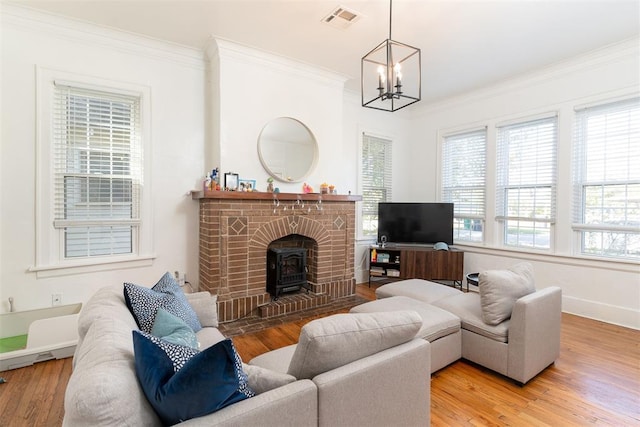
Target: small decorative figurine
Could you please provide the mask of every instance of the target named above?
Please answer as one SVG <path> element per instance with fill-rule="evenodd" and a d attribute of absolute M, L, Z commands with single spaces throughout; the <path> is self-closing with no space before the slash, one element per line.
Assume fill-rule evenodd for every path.
<path fill-rule="evenodd" d="M 325 182 L 323 182 L 320 186 L 320 190 L 321 194 L 328 194 L 329 190 L 329 185 Z"/>
<path fill-rule="evenodd" d="M 267 192 L 274 192 L 274 188 L 273 181 L 274 181 L 272 177 L 269 177 L 267 180 L 268 183 L 267 188 Z"/>
<path fill-rule="evenodd" d="M 313 188 L 305 182 L 302 187 L 303 193 L 307 194 L 309 193 L 313 193 Z"/>

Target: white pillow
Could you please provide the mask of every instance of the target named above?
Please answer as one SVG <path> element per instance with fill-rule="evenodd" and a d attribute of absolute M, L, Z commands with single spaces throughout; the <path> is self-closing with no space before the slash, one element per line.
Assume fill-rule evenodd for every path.
<path fill-rule="evenodd" d="M 422 326 L 422 319 L 416 311 L 406 311 L 339 314 L 311 321 L 302 328 L 299 340 L 288 369 L 288 373 L 298 379 L 310 379 L 321 373 L 328 371 L 411 340 Z"/>
<path fill-rule="evenodd" d="M 218 327 L 217 302 L 217 295 L 212 295 L 206 291 L 200 291 L 202 292 L 190 293 L 185 293 L 188 302 L 195 312 L 202 327 Z"/>
<path fill-rule="evenodd" d="M 496 325 L 511 317 L 513 306 L 518 299 L 535 291 L 533 267 L 529 262 L 523 262 L 505 270 L 490 270 L 479 273 L 479 281 L 478 285 L 482 310 L 482 317 L 484 322 L 490 325 Z"/>

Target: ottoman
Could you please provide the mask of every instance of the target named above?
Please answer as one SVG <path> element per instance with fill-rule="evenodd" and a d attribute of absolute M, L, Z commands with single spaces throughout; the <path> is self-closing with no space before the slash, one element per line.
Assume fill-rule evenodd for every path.
<path fill-rule="evenodd" d="M 445 285 L 421 279 L 407 279 L 383 285 L 376 289 L 376 296 L 378 299 L 396 296 L 402 296 L 409 297 L 427 303 L 431 303 L 440 299 L 451 296 L 461 294 L 462 291 Z"/>
<path fill-rule="evenodd" d="M 358 313 L 409 310 L 416 311 L 422 318 L 424 324 L 415 336 L 425 339 L 431 343 L 431 373 L 440 369 L 461 358 L 461 341 L 460 318 L 442 309 L 406 296 L 394 296 L 369 302 L 353 307 L 349 312 Z"/>

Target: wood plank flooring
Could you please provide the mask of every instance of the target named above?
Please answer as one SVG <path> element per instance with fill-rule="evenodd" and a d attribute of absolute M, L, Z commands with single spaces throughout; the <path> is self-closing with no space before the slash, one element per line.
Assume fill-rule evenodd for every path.
<path fill-rule="evenodd" d="M 562 315 L 561 355 L 556 363 L 522 387 L 504 377 L 466 361 L 459 361 L 432 375 L 431 426 L 575 426 L 591 425 L 612 426 L 640 426 L 640 331 L 633 330 L 567 314 Z M 71 358 L 39 363 L 34 366 L 0 373 L 8 382 L 0 385 L 0 426 L 60 426 L 62 421 L 64 390 L 71 372 Z M 301 328 L 309 319 L 300 319 L 256 332 L 233 337 L 235 345 L 243 359 L 247 361 L 264 352 L 296 342 Z M 374 299 L 373 289 L 358 284 L 358 294 L 368 299 Z"/>

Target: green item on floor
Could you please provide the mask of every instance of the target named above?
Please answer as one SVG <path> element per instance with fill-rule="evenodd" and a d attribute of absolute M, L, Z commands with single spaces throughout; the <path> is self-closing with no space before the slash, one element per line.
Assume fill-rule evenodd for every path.
<path fill-rule="evenodd" d="M 3 353 L 22 349 L 26 348 L 27 340 L 27 334 L 23 334 L 25 335 L 21 335 L 10 337 L 0 339 L 0 353 Z"/>

